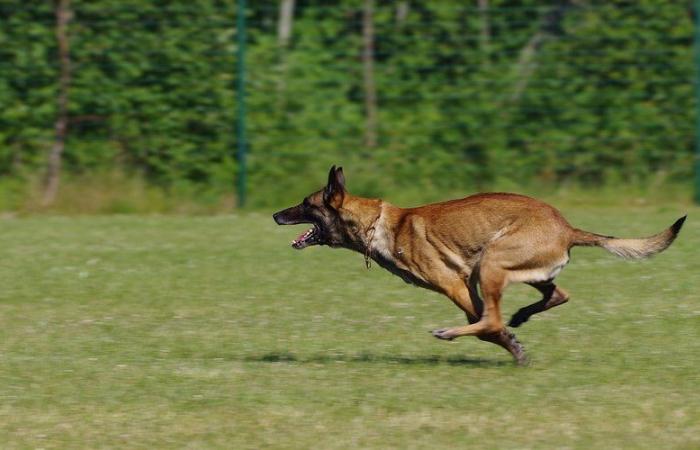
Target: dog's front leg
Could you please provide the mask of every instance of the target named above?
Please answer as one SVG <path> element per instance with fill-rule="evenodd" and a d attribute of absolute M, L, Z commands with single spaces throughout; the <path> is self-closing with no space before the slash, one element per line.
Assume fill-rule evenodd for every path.
<path fill-rule="evenodd" d="M 465 313 L 470 324 L 477 323 L 482 315 L 480 299 L 478 299 L 477 293 L 468 287 L 464 280 L 467 277 L 456 277 L 448 283 L 442 282 L 440 290 L 458 307 Z M 431 331 L 432 335 L 439 339 L 450 340 L 460 336 L 459 331 L 461 327 L 454 327 L 452 328 L 444 328 Z"/>
<path fill-rule="evenodd" d="M 503 289 L 505 286 L 505 272 L 498 270 L 485 270 L 482 268 L 480 272 L 480 279 L 483 296 L 483 313 L 479 315 L 475 312 L 469 291 L 464 283 L 461 284 L 465 287 L 460 291 L 469 296 L 469 302 L 472 307 L 472 314 L 480 318 L 477 321 L 468 325 L 464 326 L 441 329 L 433 331 L 434 336 L 441 339 L 450 340 L 463 336 L 475 335 L 478 336 L 492 334 L 501 331 L 504 327 L 502 321 L 500 310 L 500 303 Z"/>
<path fill-rule="evenodd" d="M 500 309 L 500 302 L 505 282 L 505 272 L 496 270 L 488 270 L 484 272 L 483 268 L 480 276 L 483 295 L 483 308 L 475 286 L 470 283 L 470 290 L 465 283 L 461 283 L 462 288 L 455 287 L 448 295 L 458 307 L 465 311 L 470 325 L 435 330 L 431 331 L 434 337 L 445 340 L 452 340 L 458 337 L 470 335 L 477 337 L 481 340 L 494 343 L 509 351 L 519 365 L 527 364 L 527 358 L 523 347 L 512 332 L 507 330 L 502 321 Z"/>

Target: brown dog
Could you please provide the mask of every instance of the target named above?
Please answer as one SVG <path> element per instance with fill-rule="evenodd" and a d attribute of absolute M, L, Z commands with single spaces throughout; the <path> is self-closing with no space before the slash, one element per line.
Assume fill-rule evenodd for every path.
<path fill-rule="evenodd" d="M 685 217 L 680 218 L 668 229 L 651 237 L 638 239 L 622 239 L 591 233 L 572 227 L 555 208 L 537 200 L 517 194 L 497 193 L 478 194 L 461 199 L 405 209 L 396 207 L 378 199 L 368 199 L 351 195 L 346 191 L 343 170 L 334 166 L 330 170 L 327 186 L 305 198 L 302 203 L 274 214 L 274 220 L 281 225 L 309 223 L 314 226 L 292 242 L 293 248 L 302 249 L 312 245 L 324 245 L 347 248 L 364 254 L 368 265 L 370 258 L 407 282 L 445 294 L 466 314 L 469 325 L 433 330 L 432 334 L 437 338 L 447 340 L 469 335 L 500 345 L 511 353 L 519 364 L 526 362 L 526 357 L 522 346 L 503 324 L 500 309 L 502 294 L 507 285 L 514 282 L 528 283 L 542 293 L 543 299 L 517 311 L 508 324 L 516 328 L 533 315 L 569 301 L 568 294 L 552 282 L 569 261 L 569 252 L 572 246 L 599 246 L 623 258 L 637 259 L 649 257 L 666 249 L 673 241 L 682 227 Z M 481 287 L 481 298 L 477 286 Z"/>

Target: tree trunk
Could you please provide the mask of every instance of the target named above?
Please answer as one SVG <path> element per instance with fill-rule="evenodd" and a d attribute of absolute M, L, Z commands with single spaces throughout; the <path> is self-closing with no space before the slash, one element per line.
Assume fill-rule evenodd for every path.
<path fill-rule="evenodd" d="M 480 48 L 482 53 L 488 62 L 490 55 L 490 50 L 491 30 L 489 16 L 489 0 L 478 0 L 478 8 L 481 19 L 480 42 Z"/>
<path fill-rule="evenodd" d="M 286 107 L 286 98 L 285 93 L 287 89 L 287 49 L 291 37 L 293 25 L 293 19 L 295 4 L 295 0 L 281 0 L 280 4 L 278 26 L 278 73 L 279 77 L 277 81 L 277 110 L 283 112 Z"/>
<path fill-rule="evenodd" d="M 365 147 L 375 147 L 377 143 L 377 99 L 376 86 L 374 76 L 374 26 L 373 22 L 374 8 L 374 0 L 365 0 L 363 11 L 363 25 L 362 29 L 363 41 L 363 50 L 362 54 L 365 109 L 366 118 L 365 125 Z"/>
<path fill-rule="evenodd" d="M 398 25 L 402 25 L 406 21 L 409 11 L 409 5 L 407 1 L 402 1 L 397 4 L 395 19 Z"/>
<path fill-rule="evenodd" d="M 537 31 L 530 39 L 525 46 L 521 49 L 515 70 L 516 82 L 509 98 L 510 103 L 517 103 L 525 90 L 536 67 L 535 57 L 536 53 L 546 38 L 546 34 L 541 31 Z"/>
<path fill-rule="evenodd" d="M 295 6 L 295 0 L 281 0 L 280 5 L 278 27 L 278 44 L 282 49 L 288 46 L 292 31 L 294 10 Z"/>
<path fill-rule="evenodd" d="M 567 10 L 571 5 L 569 0 L 562 0 L 557 4 L 546 14 L 538 31 L 534 34 L 520 51 L 518 61 L 516 64 L 514 72 L 517 81 L 509 97 L 510 103 L 515 103 L 519 101 L 527 86 L 537 66 L 536 59 L 537 53 L 546 40 L 551 38 L 561 33 L 561 24 Z"/>
<path fill-rule="evenodd" d="M 58 45 L 59 61 L 60 70 L 57 103 L 57 117 L 55 123 L 55 139 L 49 154 L 43 199 L 43 206 L 50 205 L 54 201 L 58 191 L 61 166 L 69 122 L 68 111 L 69 92 L 71 81 L 71 66 L 69 40 L 67 34 L 68 24 L 71 18 L 70 0 L 56 0 L 55 7 L 56 26 L 55 33 Z"/>

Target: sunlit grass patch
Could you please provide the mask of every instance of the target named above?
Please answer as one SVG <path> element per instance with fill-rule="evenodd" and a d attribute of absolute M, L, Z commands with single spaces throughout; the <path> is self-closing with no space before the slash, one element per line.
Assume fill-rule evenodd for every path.
<path fill-rule="evenodd" d="M 411 287 L 376 266 L 367 271 L 361 254 L 323 248 L 294 251 L 288 244 L 297 229 L 275 226 L 267 213 L 210 217 L 115 216 L 70 218 L 41 216 L 0 220 L 3 261 L 0 273 L 0 436 L 3 448 L 171 448 L 175 447 L 264 448 L 692 448 L 700 446 L 700 376 L 700 304 L 698 300 L 700 227 L 694 218 L 700 210 L 691 209 L 685 228 L 670 250 L 647 262 L 624 262 L 598 249 L 573 249 L 571 263 L 557 280 L 571 293 L 571 302 L 535 317 L 516 332 L 532 359 L 530 367 L 516 368 L 504 350 L 468 337 L 448 344 L 428 335 L 431 328 L 462 323 L 464 317 L 449 301 L 434 293 Z M 565 213 L 576 226 L 598 232 L 633 236 L 655 233 L 687 211 L 668 211 L 653 207 L 604 208 L 564 206 Z M 516 285 L 505 294 L 505 316 L 538 297 L 533 289 Z"/>

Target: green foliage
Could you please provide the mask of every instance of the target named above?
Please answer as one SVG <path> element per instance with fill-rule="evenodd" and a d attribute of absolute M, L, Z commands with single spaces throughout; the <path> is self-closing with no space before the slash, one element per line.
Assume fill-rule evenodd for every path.
<path fill-rule="evenodd" d="M 15 173 L 23 174 L 37 168 L 43 157 L 42 153 L 48 146 L 53 133 L 53 121 L 58 73 L 56 59 L 54 53 L 56 45 L 50 25 L 52 17 L 51 3 L 37 0 L 25 2 L 2 0 L 0 4 L 0 20 L 3 24 L 0 30 L 0 176 Z"/>
<path fill-rule="evenodd" d="M 545 2 L 538 0 L 490 0 L 488 12 L 479 10 L 476 2 L 377 2 L 375 14 L 375 75 L 379 100 L 379 145 L 373 149 L 364 147 L 365 116 L 362 64 L 362 1 L 297 2 L 290 46 L 281 49 L 276 38 L 278 1 L 250 1 L 247 13 L 249 42 L 247 65 L 250 201 L 259 206 L 278 204 L 318 186 L 330 164 L 342 164 L 352 169 L 354 191 L 371 196 L 393 192 L 462 191 L 506 186 L 579 184 L 585 185 L 687 181 L 691 178 L 695 101 L 692 82 L 692 19 L 686 2 L 623 1 Z M 70 32 L 73 73 L 70 101 L 71 122 L 64 166 L 67 173 L 80 174 L 114 168 L 141 176 L 165 189 L 231 193 L 237 168 L 235 160 L 236 11 L 230 2 L 215 0 L 180 2 L 133 0 L 74 0 Z M 58 66 L 50 2 L 0 0 L 0 105 L 0 174 L 27 177 L 40 172 L 52 138 Z M 405 16 L 399 15 L 399 4 L 408 5 Z"/>

